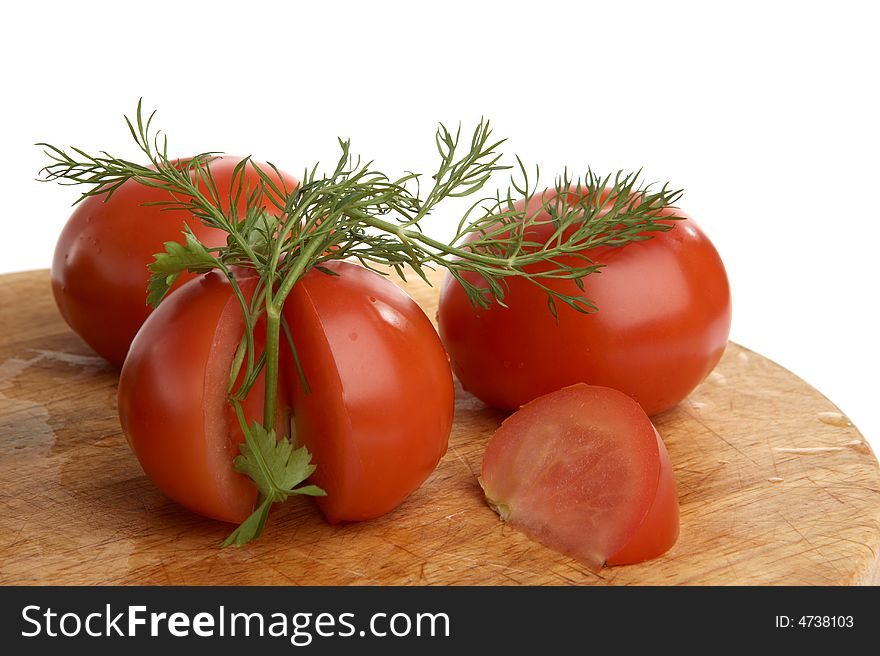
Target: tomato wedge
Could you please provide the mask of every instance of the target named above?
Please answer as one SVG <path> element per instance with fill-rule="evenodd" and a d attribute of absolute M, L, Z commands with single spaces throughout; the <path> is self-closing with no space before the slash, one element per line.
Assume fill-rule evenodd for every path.
<path fill-rule="evenodd" d="M 673 472 L 665 446 L 642 408 L 626 394 L 609 388 L 577 384 L 537 398 L 506 419 L 489 442 L 483 459 L 481 483 L 489 503 L 505 519 L 538 541 L 580 560 L 592 568 L 638 562 L 662 555 L 676 542 L 679 526 L 678 505 Z"/>

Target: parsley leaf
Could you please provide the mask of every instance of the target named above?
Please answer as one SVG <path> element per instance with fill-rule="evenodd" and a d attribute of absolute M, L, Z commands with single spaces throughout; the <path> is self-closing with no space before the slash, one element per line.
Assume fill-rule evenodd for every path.
<path fill-rule="evenodd" d="M 148 286 L 147 303 L 154 307 L 158 305 L 181 274 L 185 271 L 204 273 L 220 266 L 219 260 L 213 256 L 191 231 L 187 225 L 185 233 L 186 243 L 182 245 L 178 242 L 170 241 L 164 244 L 165 252 L 155 254 L 153 262 L 147 266 L 151 274 Z"/>
<path fill-rule="evenodd" d="M 311 462 L 311 455 L 305 446 L 295 449 L 288 438 L 276 439 L 274 430 L 268 430 L 255 421 L 246 432 L 245 441 L 240 446 L 241 455 L 237 456 L 234 462 L 236 471 L 248 476 L 256 485 L 260 493 L 261 502 L 257 508 L 224 542 L 222 546 L 241 546 L 261 534 L 266 522 L 271 505 L 276 502 L 282 502 L 292 495 L 325 496 L 326 492 L 314 485 L 297 486 L 308 478 L 316 468 Z"/>

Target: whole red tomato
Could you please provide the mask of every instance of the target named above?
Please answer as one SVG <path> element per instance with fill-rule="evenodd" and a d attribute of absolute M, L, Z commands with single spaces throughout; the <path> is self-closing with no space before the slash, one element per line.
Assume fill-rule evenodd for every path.
<path fill-rule="evenodd" d="M 293 413 L 294 442 L 307 445 L 318 468 L 310 480 L 327 491 L 318 504 L 329 521 L 358 520 L 380 516 L 396 507 L 429 476 L 446 450 L 454 404 L 452 378 L 445 352 L 427 316 L 404 292 L 384 278 L 352 263 L 336 262 L 325 265 L 338 276 L 311 270 L 294 287 L 283 308 L 309 389 L 301 383 L 286 343 L 282 338 L 277 433 L 286 434 L 289 414 Z M 227 281 L 216 272 L 193 279 L 163 301 L 139 331 L 121 373 L 117 403 L 124 432 L 148 476 L 173 500 L 203 515 L 238 524 L 251 513 L 257 494 L 252 482 L 232 469 L 243 436 L 226 396 L 230 365 L 243 330 L 242 313 Z M 262 377 L 253 388 L 244 406 L 248 421 L 260 420 L 263 401 Z M 240 282 L 246 295 L 253 293 L 253 279 Z"/>
<path fill-rule="evenodd" d="M 145 204 L 172 200 L 167 192 L 128 180 L 109 196 L 92 196 L 79 203 L 64 228 L 57 244 L 51 269 L 52 289 L 59 309 L 66 322 L 100 355 L 117 366 L 121 366 L 133 338 L 151 310 L 146 303 L 146 290 L 149 277 L 147 266 L 168 241 L 183 242 L 182 232 L 186 224 L 204 244 L 210 247 L 225 245 L 227 236 L 224 232 L 207 227 L 188 213 Z M 240 157 L 220 157 L 211 162 L 210 169 L 219 191 L 222 207 L 227 209 L 233 171 Z M 245 179 L 252 189 L 260 179 L 253 166 L 248 166 Z M 283 174 L 283 181 L 290 190 L 298 183 L 293 177 Z M 177 282 L 175 288 L 193 276 L 184 273 Z M 242 195 L 237 208 L 243 212 L 247 203 Z M 275 176 L 266 165 L 258 163 L 261 168 Z"/>
<path fill-rule="evenodd" d="M 472 306 L 461 285 L 448 274 L 442 286 L 438 317 L 440 334 L 450 356 L 452 367 L 464 387 L 489 405 L 513 410 L 541 395 L 578 382 L 615 388 L 636 399 L 650 416 L 679 404 L 708 374 L 719 360 L 727 343 L 731 318 L 730 290 L 724 266 L 711 242 L 692 219 L 677 210 L 673 213 L 684 219 L 667 221 L 674 227 L 665 233 L 654 232 L 651 239 L 618 247 L 603 247 L 582 251 L 595 261 L 606 265 L 600 272 L 584 277 L 584 293 L 571 280 L 545 280 L 543 284 L 564 294 L 583 295 L 595 302 L 599 310 L 592 314 L 579 313 L 564 303 L 558 303 L 558 322 L 548 310 L 546 293 L 522 278 L 511 278 L 504 299 L 507 308 L 493 304 L 488 310 Z M 555 228 L 549 223 L 540 223 L 528 236 L 536 242 L 545 242 Z"/>

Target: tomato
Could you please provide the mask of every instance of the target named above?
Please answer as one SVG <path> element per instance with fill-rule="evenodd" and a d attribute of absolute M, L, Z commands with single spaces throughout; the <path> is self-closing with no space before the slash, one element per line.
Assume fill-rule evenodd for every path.
<path fill-rule="evenodd" d="M 663 554 L 677 541 L 679 525 L 678 503 L 673 472 L 665 446 L 642 408 L 625 394 L 609 388 L 576 384 L 533 400 L 506 419 L 488 443 L 482 465 L 481 482 L 488 501 L 504 519 L 546 545 L 578 559 L 592 567 L 640 562 Z"/>
<path fill-rule="evenodd" d="M 146 303 L 146 290 L 149 277 L 147 266 L 168 241 L 183 242 L 182 231 L 186 224 L 202 242 L 210 247 L 225 245 L 227 235 L 222 231 L 207 227 L 187 213 L 144 204 L 172 200 L 167 192 L 128 180 L 110 196 L 92 196 L 79 203 L 62 232 L 57 244 L 51 269 L 52 289 L 59 309 L 64 319 L 97 353 L 117 366 L 121 366 L 133 338 L 151 310 Z M 223 157 L 212 161 L 210 169 L 219 190 L 222 208 L 227 208 L 233 170 L 241 158 Z M 255 188 L 260 178 L 250 165 L 245 176 L 248 185 Z M 289 190 L 297 184 L 294 178 L 285 174 L 281 177 Z M 180 277 L 175 288 L 193 276 L 185 274 Z M 239 202 L 239 210 L 244 211 L 246 202 L 243 197 Z M 271 172 L 265 165 L 259 164 L 265 170 Z"/>
<path fill-rule="evenodd" d="M 352 263 L 334 262 L 326 266 L 338 275 L 328 275 L 312 269 L 297 285 L 285 305 L 285 312 L 311 393 L 307 393 L 295 375 L 291 385 L 297 440 L 308 446 L 318 466 L 311 480 L 328 494 L 315 500 L 329 522 L 375 518 L 395 508 L 429 476 L 446 450 L 454 411 L 454 392 L 449 362 L 434 328 L 417 304 L 389 280 Z"/>
<path fill-rule="evenodd" d="M 426 479 L 446 451 L 454 405 L 452 375 L 441 342 L 425 314 L 404 292 L 383 277 L 354 264 L 333 261 L 325 266 L 338 275 L 311 270 L 295 285 L 283 308 L 309 390 L 303 387 L 286 341 L 282 338 L 277 433 L 286 434 L 292 412 L 295 443 L 307 445 L 318 467 L 310 480 L 328 493 L 317 502 L 329 522 L 374 518 L 392 510 Z M 119 388 L 119 411 L 124 432 L 148 476 L 173 500 L 200 514 L 238 524 L 253 510 L 257 492 L 250 481 L 233 470 L 233 461 L 243 437 L 225 394 L 229 368 L 244 327 L 241 311 L 228 283 L 219 273 L 209 273 L 185 284 L 159 306 L 143 325 L 123 366 Z M 253 387 L 244 408 L 249 421 L 262 420 L 263 379 Z M 247 296 L 253 292 L 253 279 L 240 283 Z"/>
<path fill-rule="evenodd" d="M 660 471 L 656 493 L 652 504 L 637 530 L 630 538 L 626 546 L 616 552 L 605 561 L 610 566 L 637 563 L 662 555 L 674 545 L 679 535 L 679 511 L 677 490 L 671 460 L 665 445 L 655 428 L 655 434 L 660 460 Z"/>
<path fill-rule="evenodd" d="M 240 523 L 252 512 L 257 496 L 257 490 L 248 478 L 234 471 L 233 461 L 239 452 L 238 445 L 244 438 L 232 408 L 227 401 L 226 389 L 234 353 L 244 330 L 244 320 L 241 309 L 225 276 L 218 272 L 211 272 L 189 281 L 164 300 L 145 322 L 134 340 L 121 372 L 118 390 L 118 409 L 123 431 L 147 475 L 168 497 L 195 512 L 219 520 Z M 262 421 L 263 399 L 263 379 L 262 375 L 243 404 L 249 422 Z M 286 405 L 280 407 L 276 431 L 286 435 L 288 422 Z M 253 292 L 255 279 L 241 281 L 242 288 L 248 298 Z M 259 329 L 254 332 L 258 348 L 262 347 L 264 336 Z M 282 386 L 281 397 L 287 393 Z"/>
<path fill-rule="evenodd" d="M 596 303 L 599 311 L 586 315 L 558 302 L 558 323 L 548 310 L 546 293 L 522 278 L 511 278 L 504 299 L 507 309 L 494 304 L 486 310 L 472 306 L 460 284 L 448 274 L 442 286 L 438 317 L 439 331 L 463 387 L 491 406 L 514 409 L 540 395 L 579 382 L 616 388 L 636 399 L 650 416 L 677 405 L 705 378 L 719 360 L 727 343 L 731 318 L 730 290 L 725 270 L 715 248 L 693 220 L 676 210 L 683 220 L 665 220 L 674 226 L 670 231 L 652 234 L 653 238 L 619 247 L 602 247 L 581 251 L 606 267 L 584 278 L 585 293 L 580 291 L 572 280 L 544 280 L 545 285 L 563 294 L 584 295 Z M 554 227 L 543 222 L 528 234 L 536 242 L 546 242 Z M 478 276 L 471 275 L 470 282 L 482 283 Z M 545 263 L 528 269 L 538 272 Z"/>

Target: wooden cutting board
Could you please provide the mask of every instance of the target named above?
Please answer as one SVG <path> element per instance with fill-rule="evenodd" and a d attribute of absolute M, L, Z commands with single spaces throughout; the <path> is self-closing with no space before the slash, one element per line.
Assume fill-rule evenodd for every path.
<path fill-rule="evenodd" d="M 46 271 L 0 276 L 0 584 L 399 584 L 877 584 L 880 546 L 880 468 L 865 440 L 830 401 L 788 371 L 732 342 L 715 372 L 680 406 L 654 419 L 674 462 L 681 504 L 681 537 L 673 550 L 657 561 L 595 572 L 532 541 L 501 522 L 484 503 L 476 478 L 486 442 L 503 417 L 458 388 L 456 418 L 447 454 L 429 480 L 393 513 L 374 521 L 337 526 L 326 525 L 308 499 L 296 499 L 277 511 L 262 539 L 242 549 L 218 549 L 230 526 L 197 517 L 167 500 L 143 474 L 120 431 L 115 406 L 116 372 L 67 329 L 53 305 Z M 420 283 L 407 287 L 432 317 L 436 307 L 436 291 Z"/>

